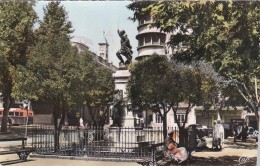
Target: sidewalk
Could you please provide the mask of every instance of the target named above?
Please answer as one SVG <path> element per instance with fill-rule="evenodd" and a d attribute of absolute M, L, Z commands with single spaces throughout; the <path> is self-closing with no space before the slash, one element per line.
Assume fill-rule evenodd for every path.
<path fill-rule="evenodd" d="M 225 139 L 225 144 L 223 145 L 223 149 L 220 151 L 215 151 L 211 150 L 212 140 L 212 138 L 208 138 L 206 139 L 209 150 L 209 151 L 196 152 L 192 154 L 192 158 L 202 165 L 205 165 L 202 163 L 209 163 L 206 165 L 238 165 L 255 166 L 256 164 L 257 152 L 257 148 L 255 140 L 249 139 L 248 138 L 247 142 L 238 141 L 235 143 L 233 142 L 233 138 L 231 138 Z"/>
<path fill-rule="evenodd" d="M 21 162 L 16 154 L 11 154 L 13 155 L 0 155 L 0 164 L 4 165 L 21 166 L 141 166 L 134 162 L 123 162 L 101 161 L 95 161 L 85 160 L 67 159 L 47 158 L 42 158 L 28 157 L 27 161 L 23 162 Z"/>

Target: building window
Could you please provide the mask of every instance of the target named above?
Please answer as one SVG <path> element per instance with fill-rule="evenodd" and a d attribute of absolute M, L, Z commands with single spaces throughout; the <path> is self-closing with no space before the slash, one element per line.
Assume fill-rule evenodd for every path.
<path fill-rule="evenodd" d="M 159 35 L 153 35 L 152 38 L 152 44 L 155 45 L 159 45 L 160 43 L 160 42 L 159 38 L 160 40 Z"/>
<path fill-rule="evenodd" d="M 14 112 L 9 112 L 9 116 L 14 116 Z"/>
<path fill-rule="evenodd" d="M 138 38 L 138 43 L 139 47 L 143 46 L 158 45 L 165 45 L 166 35 L 164 34 L 151 34 L 144 36 L 140 36 L 139 40 Z"/>
<path fill-rule="evenodd" d="M 164 45 L 166 40 L 166 36 L 167 35 L 164 34 L 160 35 L 160 44 L 163 45 Z"/>
<path fill-rule="evenodd" d="M 139 46 L 143 46 L 144 44 L 144 37 L 140 37 L 139 42 Z"/>
<path fill-rule="evenodd" d="M 139 25 L 150 23 L 154 22 L 153 21 L 153 19 L 149 16 L 143 19 L 139 20 Z"/>
<path fill-rule="evenodd" d="M 145 22 L 146 23 L 152 23 L 152 21 L 151 17 L 150 17 L 146 19 Z"/>
<path fill-rule="evenodd" d="M 145 37 L 145 45 L 151 45 L 151 36 L 149 35 Z"/>
<path fill-rule="evenodd" d="M 139 25 L 145 24 L 144 23 L 144 19 L 142 19 L 139 21 Z"/>
<path fill-rule="evenodd" d="M 185 114 L 179 114 L 178 113 L 177 118 L 181 125 L 185 120 Z"/>
<path fill-rule="evenodd" d="M 156 116 L 155 115 L 156 120 L 155 118 L 155 123 L 162 123 L 162 119 L 160 115 L 159 114 L 155 114 Z"/>

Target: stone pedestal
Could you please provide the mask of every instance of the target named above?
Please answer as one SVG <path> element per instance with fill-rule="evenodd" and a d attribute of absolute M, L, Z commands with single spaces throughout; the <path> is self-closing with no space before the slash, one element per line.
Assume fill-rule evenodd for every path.
<path fill-rule="evenodd" d="M 115 84 L 115 90 L 119 90 L 122 91 L 123 97 L 124 98 L 128 97 L 127 96 L 127 94 L 126 89 L 128 80 L 130 76 L 130 74 L 129 70 L 125 67 L 120 67 L 113 75 L 114 80 Z M 122 119 L 124 123 L 123 123 L 122 127 L 134 127 L 134 119 L 132 111 L 128 111 L 126 107 L 124 107 L 124 111 L 125 111 L 124 115 L 125 115 Z"/>
<path fill-rule="evenodd" d="M 109 138 L 113 141 L 114 145 L 110 150 L 114 152 L 118 152 L 127 151 L 131 152 L 134 148 L 138 147 L 138 143 L 136 142 L 140 142 L 143 138 L 144 136 L 140 134 L 141 132 L 136 131 L 135 124 L 135 118 L 133 114 L 132 110 L 128 110 L 126 104 L 128 103 L 124 103 L 125 105 L 123 106 L 124 116 L 120 118 L 122 118 L 122 123 L 121 127 L 111 126 L 109 128 L 110 133 L 109 134 Z M 115 90 L 117 90 L 121 91 L 122 96 L 124 99 L 127 98 L 127 93 L 126 89 L 128 81 L 130 74 L 129 70 L 125 67 L 120 67 L 113 75 L 114 80 L 115 84 Z M 110 120 L 110 124 L 113 124 L 113 120 L 111 118 Z"/>
<path fill-rule="evenodd" d="M 115 90 L 122 90 L 123 92 L 123 98 L 127 97 L 126 96 L 126 88 L 129 77 L 130 77 L 130 73 L 128 69 L 123 68 L 122 70 L 122 68 L 118 70 L 113 74 L 115 85 Z"/>
<path fill-rule="evenodd" d="M 114 127 L 110 127 L 109 130 L 109 139 L 112 140 L 113 144 L 113 147 L 110 148 L 110 151 L 113 152 L 132 152 L 134 148 L 138 147 L 138 142 L 142 141 L 144 136 L 140 134 L 142 132 L 137 132 L 135 128 L 126 128 Z"/>

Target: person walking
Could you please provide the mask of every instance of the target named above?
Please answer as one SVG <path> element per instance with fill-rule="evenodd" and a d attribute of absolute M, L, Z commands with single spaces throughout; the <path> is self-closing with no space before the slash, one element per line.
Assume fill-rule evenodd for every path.
<path fill-rule="evenodd" d="M 214 124 L 213 133 L 212 148 L 215 147 L 216 147 L 217 150 L 219 146 L 221 151 L 222 147 L 222 146 L 224 142 L 224 129 L 223 125 L 222 125 L 220 120 L 218 120 L 216 121 L 215 119 Z"/>

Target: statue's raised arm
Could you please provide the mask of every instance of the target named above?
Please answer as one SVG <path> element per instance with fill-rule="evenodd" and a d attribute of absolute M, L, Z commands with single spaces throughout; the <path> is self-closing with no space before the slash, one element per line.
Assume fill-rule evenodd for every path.
<path fill-rule="evenodd" d="M 125 65 L 127 65 L 131 63 L 132 61 L 132 56 L 133 50 L 132 52 L 132 47 L 128 38 L 124 30 L 117 30 L 117 31 L 119 35 L 121 40 L 120 39 L 121 46 L 120 50 L 118 50 L 116 54 L 119 60 L 120 60 L 120 64 L 119 64 L 120 66 L 124 64 Z M 121 55 L 122 55 L 126 57 L 126 61 L 124 61 Z"/>

